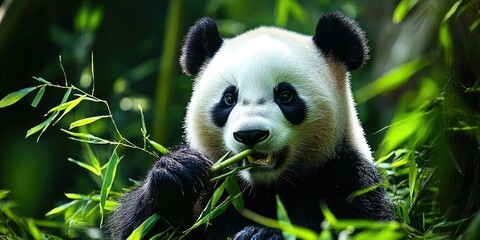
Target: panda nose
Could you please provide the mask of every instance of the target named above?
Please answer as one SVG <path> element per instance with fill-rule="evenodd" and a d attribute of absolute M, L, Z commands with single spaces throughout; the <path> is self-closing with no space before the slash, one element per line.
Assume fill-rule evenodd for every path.
<path fill-rule="evenodd" d="M 234 139 L 239 142 L 243 143 L 248 146 L 252 146 L 261 141 L 265 140 L 269 135 L 269 131 L 263 130 L 249 130 L 247 131 L 238 131 L 233 133 Z"/>

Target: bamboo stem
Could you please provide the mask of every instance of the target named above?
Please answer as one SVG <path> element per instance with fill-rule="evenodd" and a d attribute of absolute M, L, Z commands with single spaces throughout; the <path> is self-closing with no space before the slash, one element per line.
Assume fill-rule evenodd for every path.
<path fill-rule="evenodd" d="M 254 152 L 250 149 L 247 149 L 234 156 L 219 163 L 213 165 L 212 170 L 214 172 L 216 172 L 226 167 L 243 159 Z"/>

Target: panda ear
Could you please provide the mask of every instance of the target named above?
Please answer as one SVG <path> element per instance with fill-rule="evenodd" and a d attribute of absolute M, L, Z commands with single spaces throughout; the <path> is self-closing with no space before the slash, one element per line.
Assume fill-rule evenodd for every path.
<path fill-rule="evenodd" d="M 190 29 L 185 37 L 183 46 L 181 51 L 180 62 L 183 72 L 188 75 L 197 75 L 204 64 L 209 58 L 212 58 L 222 45 L 223 41 L 219 34 L 216 23 L 212 18 L 205 17 L 198 20 Z"/>
<path fill-rule="evenodd" d="M 334 13 L 329 13 L 320 18 L 316 28 L 315 35 L 313 36 L 313 40 L 317 47 L 327 56 L 332 55 L 340 61 L 343 62 L 348 71 L 354 70 L 362 66 L 368 58 L 369 49 L 367 45 L 367 40 L 364 33 L 358 25 L 358 23 L 350 19 L 338 12 L 332 12 Z"/>

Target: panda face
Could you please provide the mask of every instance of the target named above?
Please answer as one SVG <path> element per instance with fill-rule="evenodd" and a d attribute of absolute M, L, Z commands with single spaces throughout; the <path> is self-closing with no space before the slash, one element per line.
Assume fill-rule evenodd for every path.
<path fill-rule="evenodd" d="M 264 183 L 276 182 L 288 170 L 305 169 L 305 165 L 316 167 L 332 152 L 342 130 L 337 127 L 342 119 L 342 111 L 337 110 L 341 100 L 338 86 L 330 71 L 324 58 L 314 45 L 309 37 L 274 28 L 259 28 L 224 42 L 222 46 L 196 79 L 193 95 L 187 111 L 186 132 L 190 145 L 215 159 L 224 154 L 227 150 L 238 153 L 246 149 L 254 149 L 254 154 L 244 160 L 242 164 L 253 163 L 259 166 L 241 172 L 241 176 L 249 182 Z"/>
<path fill-rule="evenodd" d="M 364 34 L 357 23 L 338 13 L 329 13 L 320 18 L 313 36 L 307 36 L 276 28 L 266 27 L 257 28 L 231 39 L 221 39 L 214 19 L 202 18 L 191 27 L 185 39 L 180 60 L 183 71 L 188 75 L 196 76 L 191 100 L 188 106 L 185 121 L 185 134 L 189 145 L 213 160 L 220 159 L 228 150 L 235 154 L 247 149 L 253 149 L 254 153 L 245 159 L 242 164 L 253 163 L 257 166 L 241 171 L 241 175 L 246 182 L 255 186 L 261 184 L 270 185 L 281 184 L 281 180 L 290 181 L 320 167 L 332 157 L 339 144 L 346 144 L 349 149 L 353 149 L 367 159 L 372 159 L 370 150 L 363 135 L 363 131 L 358 120 L 349 83 L 349 71 L 359 68 L 368 58 L 368 48 Z"/>

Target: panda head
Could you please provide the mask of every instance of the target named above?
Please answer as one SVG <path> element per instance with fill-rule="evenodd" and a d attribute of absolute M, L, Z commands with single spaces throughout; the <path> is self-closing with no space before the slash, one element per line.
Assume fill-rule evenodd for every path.
<path fill-rule="evenodd" d="M 368 50 L 364 34 L 355 22 L 338 13 L 331 13 L 324 16 L 319 20 L 314 36 L 307 36 L 273 27 L 261 27 L 247 32 L 230 39 L 221 39 L 215 23 L 211 18 L 203 18 L 196 22 L 186 36 L 180 61 L 183 70 L 187 75 L 196 76 L 185 122 L 185 132 L 189 145 L 213 159 L 217 159 L 227 151 L 238 153 L 246 149 L 253 149 L 255 153 L 244 160 L 243 165 L 252 162 L 258 166 L 240 172 L 242 177 L 246 182 L 253 184 L 271 184 L 322 166 L 335 153 L 335 149 L 347 139 L 350 147 L 364 155 L 367 159 L 371 158 L 370 153 L 357 118 L 350 89 L 348 71 L 359 68 L 368 59 Z"/>

